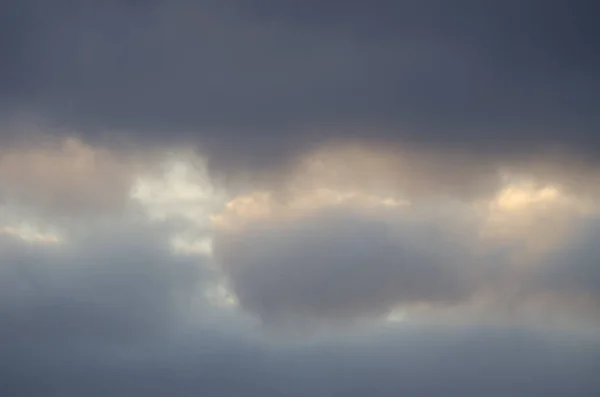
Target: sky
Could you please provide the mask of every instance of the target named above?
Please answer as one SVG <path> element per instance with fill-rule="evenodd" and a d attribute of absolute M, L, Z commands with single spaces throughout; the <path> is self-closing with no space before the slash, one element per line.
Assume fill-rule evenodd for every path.
<path fill-rule="evenodd" d="M 344 0 L 77 0 L 4 0 L 0 6 L 0 394 L 10 396 L 311 396 L 600 396 L 600 286 L 600 180 L 600 66 L 598 4 L 590 0 Z"/>

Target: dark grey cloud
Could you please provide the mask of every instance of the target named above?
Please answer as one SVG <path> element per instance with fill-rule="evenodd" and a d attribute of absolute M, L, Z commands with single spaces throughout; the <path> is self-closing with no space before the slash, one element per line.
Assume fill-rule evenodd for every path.
<path fill-rule="evenodd" d="M 325 3 L 313 1 L 164 1 L 136 2 L 132 1 L 80 2 L 6 1 L 2 12 L 1 79 L 3 109 L 7 114 L 30 114 L 50 120 L 52 124 L 73 127 L 88 139 L 105 142 L 194 142 L 210 154 L 214 165 L 232 167 L 266 165 L 326 140 L 369 139 L 442 147 L 450 146 L 488 151 L 504 156 L 554 144 L 566 146 L 582 154 L 596 156 L 600 65 L 595 37 L 600 36 L 594 17 L 598 8 L 594 1 L 440 1 L 333 1 Z"/>
<path fill-rule="evenodd" d="M 466 268 L 469 264 L 468 245 L 463 237 L 455 239 L 442 233 L 437 224 L 406 221 L 398 225 L 384 219 L 396 216 L 393 212 L 383 213 L 376 217 L 344 211 L 325 210 L 305 219 L 285 221 L 259 221 L 239 232 L 224 233 L 216 237 L 215 252 L 218 261 L 231 281 L 232 287 L 244 308 L 259 315 L 266 322 L 272 324 L 300 323 L 315 319 L 327 321 L 346 320 L 364 316 L 384 316 L 399 304 L 429 303 L 447 305 L 467 300 L 476 286 Z"/>
<path fill-rule="evenodd" d="M 259 317 L 266 325 L 289 330 L 306 326 L 337 324 L 367 319 L 379 319 L 399 309 L 411 318 L 446 316 L 447 321 L 473 323 L 488 321 L 506 323 L 553 324 L 577 328 L 597 327 L 599 323 L 600 280 L 595 262 L 599 250 L 591 242 L 598 238 L 598 222 L 573 215 L 562 233 L 543 236 L 547 227 L 561 227 L 552 224 L 552 213 L 544 213 L 538 226 L 522 235 L 522 229 L 529 223 L 517 223 L 513 231 L 507 223 L 506 238 L 495 241 L 485 239 L 485 224 L 462 206 L 450 206 L 436 213 L 431 206 L 415 206 L 409 210 L 357 210 L 324 208 L 304 217 L 257 219 L 233 229 L 220 232 L 215 238 L 214 252 L 217 262 L 227 278 L 243 309 Z M 545 249 L 536 251 L 536 243 Z M 527 217 L 526 212 L 516 216 Z"/>

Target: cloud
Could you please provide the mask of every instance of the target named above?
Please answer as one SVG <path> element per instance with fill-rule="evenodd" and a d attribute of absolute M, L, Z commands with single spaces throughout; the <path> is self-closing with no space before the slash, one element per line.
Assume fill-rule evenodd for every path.
<path fill-rule="evenodd" d="M 600 253 L 595 242 L 598 236 L 600 226 L 597 220 L 581 220 L 578 228 L 569 238 L 569 242 L 558 249 L 547 260 L 546 266 L 535 268 L 530 276 L 537 285 L 543 284 L 546 290 L 552 291 L 558 299 L 550 300 L 555 305 L 564 305 L 574 300 L 578 302 L 580 307 L 587 310 L 586 315 L 591 318 L 598 320 L 600 300 L 600 270 L 596 264 L 595 259 Z"/>
<path fill-rule="evenodd" d="M 510 180 L 491 197 L 470 202 L 441 199 L 412 202 L 395 202 L 385 197 L 361 195 L 360 191 L 345 195 L 335 190 L 299 190 L 279 200 L 276 193 L 259 192 L 231 200 L 222 212 L 212 218 L 218 231 L 214 238 L 213 253 L 241 307 L 271 325 L 296 326 L 313 322 L 336 323 L 366 318 L 380 318 L 398 311 L 416 319 L 446 316 L 449 322 L 509 322 L 522 321 L 537 326 L 552 320 L 555 326 L 587 327 L 597 323 L 596 306 L 600 299 L 595 288 L 591 289 L 594 252 L 579 248 L 578 242 L 596 238 L 596 230 L 585 225 L 597 223 L 597 208 L 595 204 L 551 185 L 541 185 L 516 179 Z M 572 280 L 568 289 L 557 289 L 567 281 Z"/>
<path fill-rule="evenodd" d="M 212 316 L 204 308 L 186 304 L 203 282 L 196 260 L 171 255 L 163 230 L 121 220 L 117 222 L 90 222 L 74 231 L 63 245 L 44 246 L 28 244 L 8 236 L 0 236 L 0 320 L 3 325 L 0 331 L 0 392 L 16 396 L 30 396 L 45 393 L 71 395 L 159 396 L 168 393 L 181 395 L 247 393 L 269 396 L 359 395 L 370 392 L 380 395 L 446 395 L 450 393 L 466 395 L 529 395 L 533 394 L 586 396 L 598 394 L 599 386 L 595 374 L 600 358 L 598 339 L 589 335 L 557 333 L 549 330 L 534 332 L 508 327 L 450 327 L 446 325 L 406 325 L 355 331 L 339 329 L 311 340 L 278 339 L 267 332 L 248 325 L 245 318 L 237 316 L 230 320 Z M 350 221 L 341 219 L 336 226 L 348 225 Z M 382 230 L 371 225 L 369 231 Z"/>
<path fill-rule="evenodd" d="M 167 343 L 140 351 L 132 349 L 119 353 L 111 350 L 93 354 L 63 350 L 50 361 L 34 361 L 13 355 L 14 361 L 1 366 L 7 381 L 2 383 L 2 390 L 16 396 L 35 395 L 49 390 L 68 395 L 86 394 L 92 396 L 108 394 L 119 396 L 159 396 L 168 393 L 193 396 L 198 393 L 307 396 L 345 395 L 356 396 L 372 393 L 383 396 L 408 395 L 444 396 L 448 394 L 501 396 L 508 393 L 518 396 L 537 394 L 588 396 L 595 395 L 599 389 L 594 370 L 598 364 L 599 354 L 595 338 L 568 338 L 558 335 L 538 336 L 512 329 L 482 329 L 462 331 L 412 329 L 376 337 L 365 343 L 349 336 L 337 343 L 321 342 L 299 348 L 284 348 L 200 331 L 193 339 L 177 343 Z"/>
<path fill-rule="evenodd" d="M 162 160 L 156 161 L 157 165 L 140 170 L 132 182 L 130 193 L 130 198 L 141 205 L 151 219 L 158 221 L 181 219 L 186 220 L 199 226 L 206 226 L 212 213 L 223 206 L 227 198 L 227 193 L 216 185 L 207 172 L 205 160 L 195 155 L 188 153 L 177 153 L 163 156 Z"/>
<path fill-rule="evenodd" d="M 72 215 L 84 213 L 107 213 L 120 211 L 124 208 L 129 188 L 137 166 L 133 160 L 101 148 L 91 147 L 73 138 L 69 138 L 58 142 L 44 140 L 34 144 L 3 147 L 0 151 L 0 204 L 23 207 L 40 211 L 46 215 Z"/>
<path fill-rule="evenodd" d="M 468 0 L 448 3 L 438 0 L 393 2 L 384 0 L 368 6 L 356 1 L 324 5 L 294 0 L 283 6 L 271 1 L 192 2 L 185 0 L 138 3 L 129 1 L 77 4 L 63 0 L 49 6 L 40 0 L 10 1 L 3 16 L 2 52 L 7 55 L 2 65 L 2 100 L 5 119 L 17 114 L 46 120 L 49 124 L 80 132 L 83 141 L 116 145 L 132 141 L 139 145 L 193 144 L 208 155 L 212 169 L 235 173 L 242 169 L 275 168 L 323 143 L 356 140 L 383 144 L 400 143 L 441 150 L 451 147 L 486 153 L 506 159 L 555 145 L 564 146 L 579 155 L 596 158 L 598 143 L 593 132 L 597 127 L 598 59 L 592 37 L 596 37 L 595 8 L 590 2 L 505 1 L 488 7 Z"/>
<path fill-rule="evenodd" d="M 32 351 L 51 347 L 81 342 L 94 350 L 107 343 L 132 343 L 145 335 L 152 338 L 155 332 L 166 333 L 172 327 L 177 327 L 182 302 L 187 302 L 201 284 L 203 268 L 200 262 L 193 261 L 189 258 L 172 256 L 163 231 L 140 223 L 125 221 L 89 221 L 72 228 L 61 244 L 48 245 L 28 243 L 11 235 L 0 235 L 0 248 L 3 252 L 0 262 L 1 281 L 0 286 L 0 317 L 4 325 L 1 339 L 7 344 L 21 343 L 32 346 Z"/>
<path fill-rule="evenodd" d="M 290 395 L 295 396 L 375 393 L 379 395 L 494 395 L 515 394 L 596 395 L 599 389 L 594 370 L 600 363 L 599 345 L 593 327 L 529 327 L 530 322 L 508 321 L 502 312 L 515 301 L 530 321 L 548 308 L 549 318 L 573 313 L 577 325 L 597 309 L 598 290 L 593 281 L 595 227 L 582 227 L 582 220 L 594 223 L 586 201 L 557 187 L 511 183 L 490 198 L 482 196 L 474 202 L 439 198 L 413 202 L 391 194 L 400 190 L 379 191 L 351 178 L 312 178 L 319 173 L 298 174 L 296 189 L 237 195 L 210 217 L 202 208 L 214 192 L 202 169 L 184 168 L 185 157 L 178 166 L 147 170 L 137 181 L 148 188 L 140 201 L 150 210 L 148 220 L 140 220 L 137 212 L 100 217 L 82 215 L 62 224 L 60 243 L 44 244 L 39 237 L 52 235 L 52 228 L 14 227 L 0 234 L 0 392 L 18 397 L 48 393 L 99 395 L 232 394 Z M 494 229 L 501 218 L 502 232 L 492 240 L 493 254 L 535 235 L 557 213 L 558 225 L 566 215 L 570 220 L 549 253 L 536 254 L 536 267 L 516 268 L 486 252 L 483 256 L 477 238 L 487 239 L 480 228 Z M 182 219 L 205 232 L 216 233 L 214 256 L 177 253 L 168 241 L 183 224 L 170 219 Z M 399 306 L 408 313 L 404 322 L 385 326 L 376 319 Z M 292 325 L 299 334 L 273 333 L 273 328 L 256 326 L 253 316 L 261 316 L 266 325 Z M 313 322 L 333 322 L 342 326 L 359 319 L 368 327 L 338 326 L 313 334 Z M 483 310 L 498 321 L 486 328 L 477 309 L 483 300 Z M 534 220 L 524 233 L 520 219 Z"/>
<path fill-rule="evenodd" d="M 234 309 L 239 306 L 269 324 L 282 323 L 341 322 L 384 317 L 393 312 L 432 315 L 431 310 L 468 320 L 518 317 L 527 312 L 541 318 L 568 313 L 570 307 L 583 320 L 592 319 L 597 293 L 587 291 L 585 284 L 577 284 L 560 293 L 552 293 L 550 277 L 532 274 L 532 269 L 550 268 L 550 257 L 572 246 L 571 237 L 580 232 L 582 221 L 595 219 L 598 214 L 595 191 L 564 183 L 578 168 L 558 174 L 553 172 L 555 165 L 542 157 L 539 163 L 515 163 L 512 168 L 475 167 L 479 161 L 449 150 L 445 153 L 419 152 L 360 145 L 328 145 L 301 158 L 266 190 L 248 191 L 251 186 L 238 185 L 238 193 L 214 182 L 207 170 L 205 161 L 188 151 L 150 157 L 155 162 L 137 162 L 131 153 L 92 147 L 72 139 L 54 146 L 41 146 L 8 151 L 1 162 L 5 196 L 39 215 L 19 220 L 19 212 L 11 213 L 11 207 L 3 207 L 2 235 L 31 244 L 64 244 L 69 228 L 77 229 L 95 221 L 90 215 L 103 211 L 115 214 L 141 206 L 155 227 L 165 227 L 172 251 L 189 260 L 203 261 L 223 276 L 203 294 L 214 303 Z M 72 217 L 53 226 L 43 222 L 42 213 L 51 221 L 58 215 Z M 581 168 L 583 177 L 595 176 L 594 168 Z M 573 260 L 586 262 L 576 250 L 569 253 Z M 586 267 L 561 268 L 560 272 L 578 272 Z M 572 276 L 581 281 L 585 276 Z"/>
<path fill-rule="evenodd" d="M 500 2 L 421 0 L 390 1 L 156 0 L 70 1 L 6 0 L 0 13 L 0 376 L 0 395 L 122 396 L 197 395 L 333 396 L 341 395 L 598 396 L 600 278 L 596 267 L 600 194 L 598 152 L 599 70 L 597 8 L 591 1 L 508 0 Z"/>
<path fill-rule="evenodd" d="M 467 258 L 463 251 L 469 248 L 447 236 L 436 235 L 436 226 L 408 221 L 399 225 L 385 221 L 385 217 L 394 217 L 393 213 L 382 213 L 376 218 L 336 210 L 314 214 L 305 219 L 279 222 L 257 222 L 238 233 L 224 234 L 216 238 L 215 255 L 222 264 L 242 305 L 268 322 L 286 321 L 286 315 L 292 319 L 296 315 L 308 319 L 312 317 L 325 319 L 350 318 L 366 314 L 382 315 L 390 311 L 395 305 L 404 303 L 435 302 L 451 304 L 467 298 L 473 292 L 463 267 Z"/>

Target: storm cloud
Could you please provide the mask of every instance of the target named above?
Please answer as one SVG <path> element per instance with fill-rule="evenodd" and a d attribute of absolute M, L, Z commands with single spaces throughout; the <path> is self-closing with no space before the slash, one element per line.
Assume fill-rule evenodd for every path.
<path fill-rule="evenodd" d="M 600 151 L 600 71 L 598 5 L 588 0 L 376 0 L 372 1 L 260 0 L 6 0 L 0 3 L 0 394 L 10 396 L 195 396 L 199 395 L 322 396 L 595 396 L 600 394 L 597 370 L 600 366 L 600 251 Z"/>
<path fill-rule="evenodd" d="M 110 144 L 133 141 L 139 143 L 192 143 L 209 155 L 212 167 L 234 170 L 238 167 L 267 167 L 326 142 L 352 139 L 400 143 L 437 148 L 455 147 L 482 151 L 504 158 L 553 146 L 563 146 L 580 155 L 595 158 L 600 58 L 595 50 L 598 27 L 593 18 L 597 7 L 592 1 L 454 1 L 378 1 L 369 5 L 356 1 L 313 2 L 292 1 L 282 5 L 272 1 L 170 1 L 46 2 L 31 0 L 3 4 L 2 64 L 3 110 L 7 117 L 37 117 L 51 125 L 68 126 L 89 141 Z"/>

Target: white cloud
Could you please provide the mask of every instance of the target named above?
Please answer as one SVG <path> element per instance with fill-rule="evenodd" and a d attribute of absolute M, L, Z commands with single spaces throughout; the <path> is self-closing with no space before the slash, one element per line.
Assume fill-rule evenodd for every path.
<path fill-rule="evenodd" d="M 201 158 L 189 154 L 181 153 L 176 155 L 172 155 L 160 162 L 159 171 L 155 173 L 143 173 L 136 178 L 131 188 L 130 197 L 144 208 L 150 218 L 161 221 L 172 219 L 183 219 L 201 226 L 206 226 L 212 212 L 224 204 L 226 194 L 214 186 L 207 172 L 205 161 Z"/>

